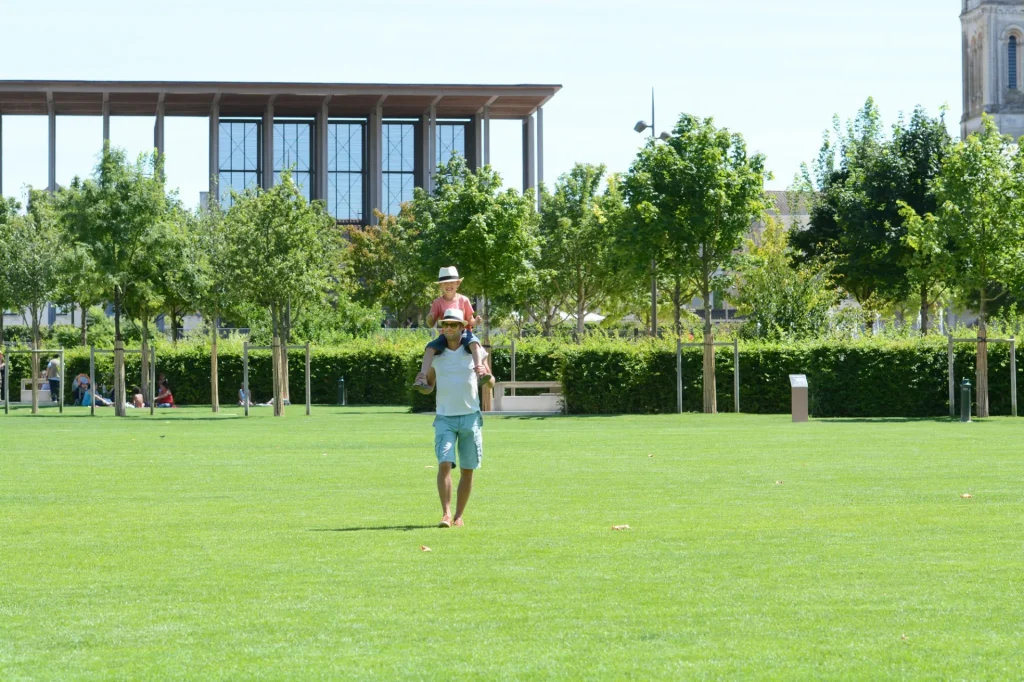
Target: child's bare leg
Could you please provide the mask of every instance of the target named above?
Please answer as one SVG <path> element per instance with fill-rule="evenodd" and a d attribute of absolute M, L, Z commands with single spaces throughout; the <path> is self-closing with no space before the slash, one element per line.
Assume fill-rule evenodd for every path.
<path fill-rule="evenodd" d="M 417 375 L 413 387 L 424 388 L 428 386 L 427 375 L 431 368 L 432 360 L 435 354 L 434 349 L 428 347 L 425 351 L 420 371 Z"/>
<path fill-rule="evenodd" d="M 488 381 L 491 377 L 489 369 L 485 362 L 486 355 L 481 345 L 476 342 L 470 343 L 470 351 L 473 357 L 476 372 L 484 382 Z"/>

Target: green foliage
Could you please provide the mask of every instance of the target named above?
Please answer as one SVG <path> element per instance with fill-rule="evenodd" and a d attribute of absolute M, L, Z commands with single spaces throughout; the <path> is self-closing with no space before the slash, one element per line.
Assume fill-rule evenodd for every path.
<path fill-rule="evenodd" d="M 485 333 L 489 333 L 489 313 L 486 302 L 489 297 L 501 296 L 513 290 L 522 278 L 530 276 L 531 263 L 536 259 L 536 233 L 537 217 L 532 190 L 521 194 L 512 189 L 503 189 L 500 177 L 489 165 L 472 172 L 460 156 L 454 155 L 447 164 L 439 168 L 434 192 L 429 194 L 418 187 L 415 191 L 412 209 L 421 231 L 421 256 L 425 275 L 432 278 L 441 266 L 456 265 L 465 281 L 464 291 L 480 294 L 484 299 L 483 314 Z"/>
<path fill-rule="evenodd" d="M 759 238 L 747 240 L 747 249 L 737 270 L 737 294 L 731 297 L 741 314 L 748 317 L 744 330 L 747 337 L 772 339 L 793 338 L 812 338 L 828 327 L 828 313 L 840 301 L 828 265 L 795 262 L 793 251 L 788 245 L 788 232 L 778 221 L 769 217 Z"/>
<path fill-rule="evenodd" d="M 918 106 L 908 122 L 901 117 L 893 127 L 891 138 L 885 138 L 879 110 L 871 97 L 853 120 L 842 129 L 836 117 L 832 136 L 827 133 L 813 173 L 805 171 L 801 186 L 803 196 L 811 197 L 810 221 L 806 230 L 792 231 L 791 242 L 808 260 L 829 262 L 841 286 L 872 311 L 885 302 L 904 301 L 912 294 L 919 295 L 926 322 L 931 301 L 942 292 L 934 290 L 934 279 L 926 274 L 907 241 L 906 215 L 901 206 L 905 205 L 920 213 L 935 211 L 936 199 L 931 187 L 951 143 L 942 111 L 937 118 L 931 118 Z"/>
<path fill-rule="evenodd" d="M 30 324 L 38 340 L 41 322 L 47 303 L 53 299 L 60 282 L 60 269 L 58 265 L 63 246 L 50 195 L 44 192 L 31 191 L 29 210 L 26 215 L 17 215 L 10 218 L 5 237 L 8 241 L 4 255 L 6 259 L 4 269 L 12 290 L 13 307 L 27 310 Z"/>
<path fill-rule="evenodd" d="M 922 340 L 841 342 L 821 341 L 798 344 L 748 343 L 740 345 L 741 411 L 747 413 L 789 413 L 790 407 L 789 374 L 802 373 L 809 377 L 811 414 L 815 417 L 938 417 L 948 414 L 948 370 L 945 340 L 936 336 Z M 567 349 L 563 355 L 563 385 L 571 414 L 668 413 L 676 410 L 675 350 L 664 344 L 639 344 L 631 347 L 613 343 L 605 347 L 593 345 Z M 1002 344 L 991 351 L 992 383 L 991 408 L 994 415 L 1010 414 L 1009 352 Z M 701 348 L 683 348 L 684 410 L 695 411 L 701 409 Z M 719 347 L 716 351 L 718 389 L 725 409 L 732 410 L 732 349 Z M 975 369 L 974 344 L 958 344 L 955 349 L 956 379 L 971 375 Z M 1024 385 L 1024 363 L 1018 363 L 1018 384 Z"/>
<path fill-rule="evenodd" d="M 377 225 L 348 227 L 346 231 L 347 240 L 346 259 L 352 285 L 352 299 L 366 308 L 384 307 L 400 324 L 408 317 L 418 318 L 421 311 L 428 306 L 435 292 L 428 278 L 424 277 L 420 260 L 419 232 L 410 205 L 406 203 L 397 217 L 377 212 Z"/>

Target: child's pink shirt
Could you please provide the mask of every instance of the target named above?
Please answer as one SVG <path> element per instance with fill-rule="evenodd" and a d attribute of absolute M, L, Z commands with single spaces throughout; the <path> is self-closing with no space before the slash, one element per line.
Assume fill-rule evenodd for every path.
<path fill-rule="evenodd" d="M 450 301 L 446 300 L 443 296 L 436 298 L 432 303 L 430 310 L 430 315 L 434 320 L 436 325 L 439 322 L 445 311 L 454 308 L 462 311 L 466 324 L 466 329 L 473 328 L 474 312 L 471 302 L 466 296 L 456 293 L 454 299 Z"/>

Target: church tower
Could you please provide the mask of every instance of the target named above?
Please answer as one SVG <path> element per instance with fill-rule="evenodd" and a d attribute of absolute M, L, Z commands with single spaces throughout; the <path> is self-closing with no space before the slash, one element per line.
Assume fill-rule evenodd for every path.
<path fill-rule="evenodd" d="M 981 128 L 982 113 L 991 114 L 1002 133 L 1018 138 L 1024 135 L 1024 42 L 1024 0 L 962 0 L 963 98 L 963 116 L 961 122 L 961 136 L 965 137 Z"/>

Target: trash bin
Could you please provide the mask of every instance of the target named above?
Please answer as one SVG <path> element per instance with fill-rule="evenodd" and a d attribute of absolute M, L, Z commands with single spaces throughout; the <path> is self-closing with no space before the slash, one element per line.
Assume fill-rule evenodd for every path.
<path fill-rule="evenodd" d="M 972 404 L 971 391 L 972 387 L 970 381 L 965 377 L 960 385 L 961 389 L 961 417 L 960 421 L 966 423 L 971 421 L 971 408 Z"/>
<path fill-rule="evenodd" d="M 345 381 L 345 377 L 340 377 L 338 381 L 337 388 L 338 392 L 337 397 L 337 404 L 341 406 L 347 405 L 347 397 Z"/>

